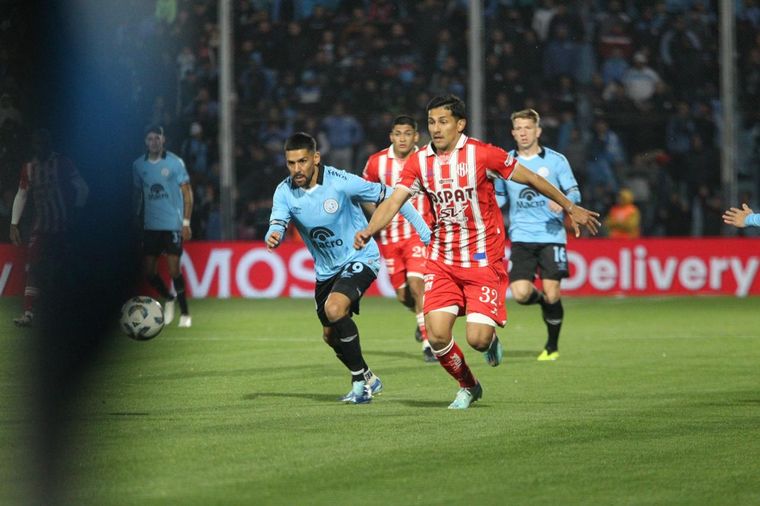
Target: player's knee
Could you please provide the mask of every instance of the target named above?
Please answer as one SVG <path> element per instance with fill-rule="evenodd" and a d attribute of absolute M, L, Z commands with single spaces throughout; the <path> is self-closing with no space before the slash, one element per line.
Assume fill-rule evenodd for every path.
<path fill-rule="evenodd" d="M 527 304 L 530 298 L 531 291 L 520 288 L 516 289 L 512 287 L 512 294 L 515 301 L 519 304 Z"/>
<path fill-rule="evenodd" d="M 561 298 L 559 293 L 550 293 L 546 292 L 544 295 L 544 299 L 547 304 L 554 304 L 560 301 L 560 297 Z"/>
<path fill-rule="evenodd" d="M 467 334 L 467 338 L 468 344 L 473 348 L 479 351 L 486 351 L 489 347 L 492 341 L 493 337 L 493 331 L 486 333 Z"/>
<path fill-rule="evenodd" d="M 325 311 L 325 315 L 330 322 L 334 322 L 339 320 L 348 315 L 349 311 L 348 307 L 340 302 L 328 301 L 324 307 Z"/>

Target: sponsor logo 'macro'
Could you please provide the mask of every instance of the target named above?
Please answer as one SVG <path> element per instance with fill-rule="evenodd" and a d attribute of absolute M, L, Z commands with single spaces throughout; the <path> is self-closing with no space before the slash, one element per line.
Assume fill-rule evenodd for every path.
<path fill-rule="evenodd" d="M 320 248 L 329 248 L 343 245 L 342 239 L 330 239 L 336 235 L 329 229 L 325 227 L 316 227 L 311 230 L 309 234 L 314 245 Z"/>

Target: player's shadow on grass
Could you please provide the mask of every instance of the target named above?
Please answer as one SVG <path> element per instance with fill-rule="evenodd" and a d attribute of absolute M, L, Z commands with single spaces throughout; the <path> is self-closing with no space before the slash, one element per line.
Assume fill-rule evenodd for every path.
<path fill-rule="evenodd" d="M 328 394 L 316 394 L 294 393 L 268 392 L 260 392 L 256 393 L 245 394 L 242 399 L 246 400 L 256 400 L 260 398 L 270 397 L 279 398 L 298 398 L 320 402 L 326 402 L 335 403 L 340 400 L 340 395 Z"/>

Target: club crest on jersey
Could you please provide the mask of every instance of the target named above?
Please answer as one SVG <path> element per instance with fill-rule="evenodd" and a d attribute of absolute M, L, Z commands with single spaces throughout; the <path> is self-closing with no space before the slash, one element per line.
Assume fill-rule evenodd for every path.
<path fill-rule="evenodd" d="M 464 177 L 467 175 L 468 169 L 468 165 L 466 162 L 462 162 L 457 164 L 456 168 L 457 172 L 458 177 Z"/>
<path fill-rule="evenodd" d="M 170 169 L 166 167 L 162 167 L 160 172 L 163 177 L 169 177 L 170 173 Z"/>
<path fill-rule="evenodd" d="M 547 167 L 543 166 L 542 166 L 535 172 L 539 175 L 545 178 L 547 178 L 549 175 L 549 170 Z"/>
<path fill-rule="evenodd" d="M 332 198 L 328 198 L 330 199 L 325 200 L 323 204 L 323 207 L 324 211 L 330 214 L 333 214 L 338 211 L 339 206 L 338 201 Z"/>

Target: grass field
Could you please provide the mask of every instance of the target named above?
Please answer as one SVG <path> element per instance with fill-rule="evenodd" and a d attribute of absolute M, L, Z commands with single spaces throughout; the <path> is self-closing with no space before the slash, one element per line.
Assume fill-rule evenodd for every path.
<path fill-rule="evenodd" d="M 545 335 L 538 309 L 509 304 L 510 323 L 501 333 L 506 349 L 506 363 L 492 370 L 477 352 L 462 346 L 485 391 L 483 399 L 465 412 L 446 410 L 458 387 L 437 364 L 425 364 L 412 337 L 413 317 L 392 300 L 365 299 L 358 322 L 367 361 L 384 381 L 386 391 L 369 405 L 342 405 L 335 400 L 349 389 L 348 376 L 322 340 L 311 300 L 193 300 L 194 328 L 168 328 L 152 342 L 134 342 L 114 332 L 108 348 L 89 375 L 66 432 L 68 505 L 330 505 L 681 504 L 760 504 L 760 336 L 757 298 L 587 299 L 567 299 L 560 362 L 536 363 Z M 24 504 L 22 488 L 25 448 L 19 435 L 24 425 L 21 347 L 26 338 L 8 323 L 18 301 L 0 300 L 2 395 L 0 475 L 10 478 L 0 488 L 0 504 Z"/>

